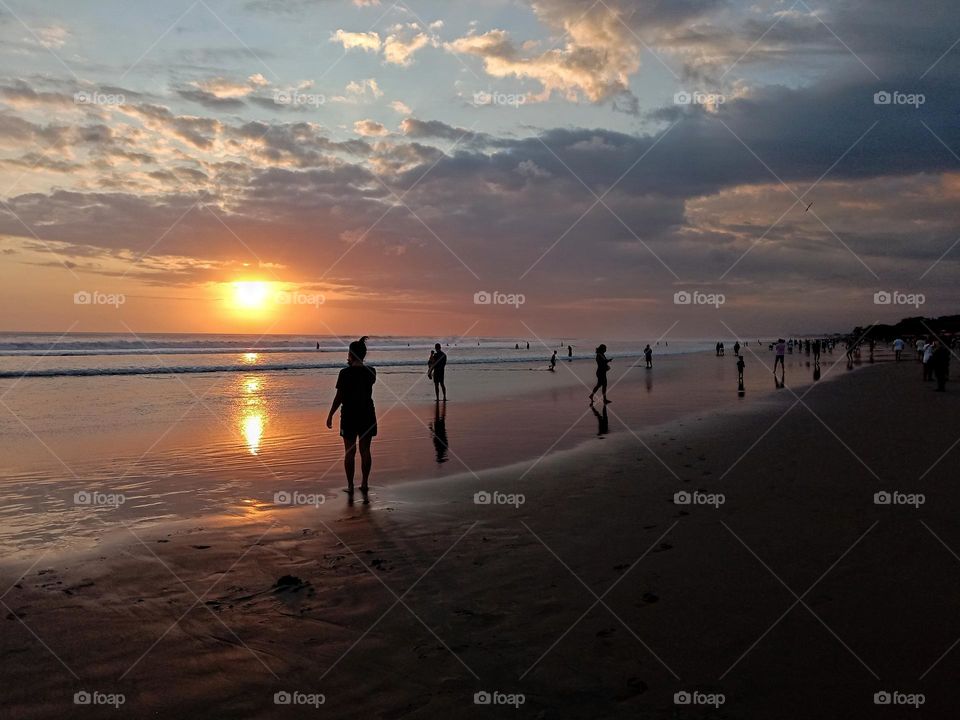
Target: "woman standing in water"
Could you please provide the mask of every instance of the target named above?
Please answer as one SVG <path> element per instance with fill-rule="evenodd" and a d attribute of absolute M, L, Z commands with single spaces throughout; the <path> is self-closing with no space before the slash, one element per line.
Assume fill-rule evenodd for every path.
<path fill-rule="evenodd" d="M 602 390 L 603 402 L 607 405 L 610 401 L 606 398 L 607 380 L 607 372 L 609 369 L 610 362 L 605 356 L 606 349 L 606 344 L 602 344 L 596 348 L 596 356 L 597 368 L 596 373 L 597 379 L 597 383 L 590 394 L 590 401 L 593 402 L 594 396 L 598 389 Z"/>
<path fill-rule="evenodd" d="M 370 446 L 373 437 L 377 435 L 377 420 L 371 391 L 376 380 L 376 369 L 364 364 L 367 336 L 349 344 L 347 366 L 340 371 L 336 385 L 336 394 L 326 421 L 327 428 L 331 430 L 334 413 L 341 408 L 340 434 L 343 439 L 345 452 L 344 465 L 348 486 L 346 491 L 352 498 L 354 491 L 355 458 L 358 446 L 361 458 L 362 482 L 360 489 L 363 494 L 364 502 L 368 502 L 368 480 L 372 465 Z"/>

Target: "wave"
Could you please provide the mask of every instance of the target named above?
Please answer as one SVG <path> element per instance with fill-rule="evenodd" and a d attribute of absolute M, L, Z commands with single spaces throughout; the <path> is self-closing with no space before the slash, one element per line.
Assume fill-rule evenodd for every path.
<path fill-rule="evenodd" d="M 157 375 L 244 372 L 248 373 L 338 369 L 344 367 L 342 360 L 331 360 L 326 362 L 306 363 L 274 363 L 252 365 L 248 364 L 129 367 L 33 368 L 22 370 L 0 370 L 0 379 L 11 378 L 42 378 Z M 520 357 L 489 357 L 448 358 L 447 365 L 487 365 L 528 363 L 538 369 L 545 367 L 547 362 L 545 358 Z M 412 361 L 408 359 L 383 359 L 371 364 L 378 368 L 411 368 L 422 372 L 427 364 L 422 360 Z M 641 353 L 607 354 L 609 358 L 641 358 Z M 592 356 L 574 356 L 578 361 L 593 360 Z M 672 354 L 685 354 L 681 351 Z M 557 358 L 562 361 L 567 358 Z"/>

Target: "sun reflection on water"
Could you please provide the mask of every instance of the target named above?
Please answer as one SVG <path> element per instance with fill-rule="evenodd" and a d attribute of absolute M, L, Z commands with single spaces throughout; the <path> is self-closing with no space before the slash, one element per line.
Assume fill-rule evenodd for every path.
<path fill-rule="evenodd" d="M 240 390 L 245 397 L 240 417 L 240 430 L 247 448 L 251 455 L 258 455 L 262 443 L 266 421 L 265 403 L 262 391 L 264 384 L 262 377 L 248 376 L 240 379 Z"/>

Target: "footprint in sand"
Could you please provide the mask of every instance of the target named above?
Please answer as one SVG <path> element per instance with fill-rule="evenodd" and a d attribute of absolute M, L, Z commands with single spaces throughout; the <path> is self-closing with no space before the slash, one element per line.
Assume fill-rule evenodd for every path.
<path fill-rule="evenodd" d="M 191 547 L 194 549 L 200 550 L 204 550 L 209 549 L 212 547 L 208 545 L 192 545 Z"/>
<path fill-rule="evenodd" d="M 659 598 L 658 596 L 650 592 L 646 592 L 642 597 L 643 602 L 651 604 L 658 602 Z"/>
<path fill-rule="evenodd" d="M 673 549 L 673 545 L 666 543 L 661 543 L 659 547 L 651 552 L 655 552 L 654 553 L 668 550 Z"/>

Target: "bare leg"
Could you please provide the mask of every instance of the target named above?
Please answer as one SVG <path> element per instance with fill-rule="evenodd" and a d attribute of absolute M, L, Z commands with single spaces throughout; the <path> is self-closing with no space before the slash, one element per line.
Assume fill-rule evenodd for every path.
<path fill-rule="evenodd" d="M 445 385 L 443 381 L 441 381 L 440 386 L 442 390 L 443 394 L 443 399 L 445 402 L 446 398 L 446 392 Z"/>
<path fill-rule="evenodd" d="M 357 450 L 355 439 L 343 437 L 345 450 L 344 463 L 344 468 L 348 485 L 348 491 L 352 492 L 354 485 L 355 464 L 356 448 Z"/>
<path fill-rule="evenodd" d="M 592 401 L 594 396 L 597 391 L 597 390 L 601 388 L 603 384 L 599 379 L 597 383 L 594 387 L 590 394 L 590 400 Z"/>
<path fill-rule="evenodd" d="M 368 481 L 372 466 L 372 458 L 370 449 L 372 437 L 369 436 L 359 439 L 359 450 L 361 458 L 362 480 L 361 491 L 365 493 L 368 489 Z"/>

